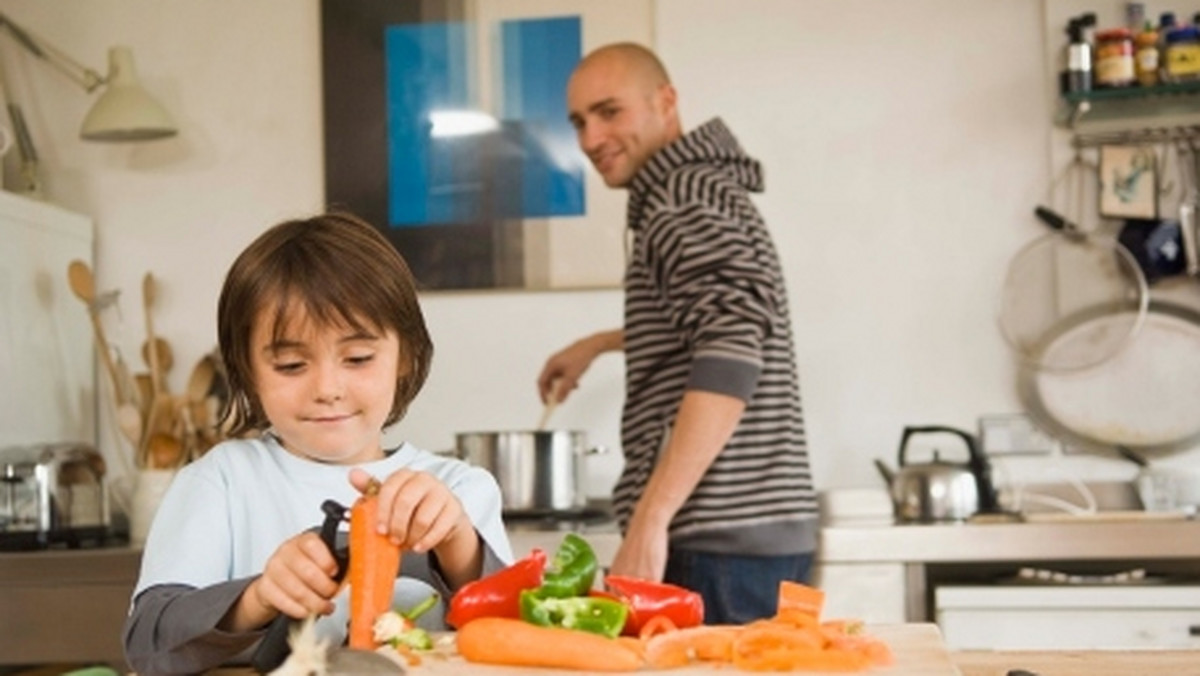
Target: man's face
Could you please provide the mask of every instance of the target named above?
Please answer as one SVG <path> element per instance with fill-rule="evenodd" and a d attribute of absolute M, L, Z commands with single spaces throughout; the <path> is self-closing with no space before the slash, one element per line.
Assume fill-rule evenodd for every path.
<path fill-rule="evenodd" d="M 672 140 L 671 132 L 675 111 L 675 94 L 670 85 L 654 86 L 641 78 L 619 58 L 609 58 L 585 64 L 573 74 L 568 84 L 567 101 L 571 123 L 576 129 L 579 145 L 609 187 L 626 187 L 640 167 L 657 151 Z"/>

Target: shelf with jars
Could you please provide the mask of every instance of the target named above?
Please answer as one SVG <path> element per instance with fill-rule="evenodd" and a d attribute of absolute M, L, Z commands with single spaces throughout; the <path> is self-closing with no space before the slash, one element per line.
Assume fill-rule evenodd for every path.
<path fill-rule="evenodd" d="M 1174 83 L 1163 83 L 1152 86 L 1134 86 L 1065 93 L 1061 98 L 1055 122 L 1060 126 L 1075 131 L 1106 131 L 1098 127 L 1108 127 L 1108 131 L 1141 127 L 1172 127 L 1200 124 L 1200 80 Z"/>

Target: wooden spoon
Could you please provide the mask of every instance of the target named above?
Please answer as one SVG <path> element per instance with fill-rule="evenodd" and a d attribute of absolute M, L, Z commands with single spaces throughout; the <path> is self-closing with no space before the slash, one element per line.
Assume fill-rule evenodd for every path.
<path fill-rule="evenodd" d="M 167 434 L 157 433 L 150 436 L 150 440 L 148 445 L 147 466 L 158 469 L 166 469 L 178 466 L 183 458 L 183 446 L 177 437 Z"/>
<path fill-rule="evenodd" d="M 211 356 L 205 355 L 194 366 L 185 389 L 185 404 L 192 423 L 202 434 L 207 434 L 209 430 L 211 417 L 208 413 L 208 399 L 215 377 L 215 369 Z"/>
<path fill-rule="evenodd" d="M 558 390 L 559 380 L 552 381 L 548 397 L 542 414 L 535 430 L 546 430 L 549 419 L 559 403 L 559 398 Z"/>
<path fill-rule="evenodd" d="M 211 390 L 216 371 L 210 355 L 204 355 L 195 365 L 189 377 L 185 392 L 188 400 L 192 403 L 200 403 L 205 401 Z"/>
<path fill-rule="evenodd" d="M 157 346 L 157 341 L 153 323 L 152 315 L 157 296 L 157 287 L 152 273 L 148 272 L 144 275 L 142 287 L 143 307 L 147 338 L 145 344 Z M 158 349 L 150 349 L 148 354 L 147 362 L 150 368 L 151 380 L 156 394 L 164 391 L 163 380 L 163 374 Z M 148 352 L 143 346 L 143 356 Z"/>
<path fill-rule="evenodd" d="M 134 448 L 139 448 L 141 444 L 142 431 L 142 416 L 136 405 L 129 403 L 118 405 L 117 412 L 117 420 L 119 429 L 128 441 L 132 444 Z"/>
<path fill-rule="evenodd" d="M 151 380 L 154 384 L 154 371 L 158 370 L 158 381 L 153 390 L 157 393 L 167 392 L 166 381 L 166 375 L 174 365 L 173 351 L 169 343 L 164 338 L 156 337 L 152 340 L 148 340 L 143 343 L 141 352 L 143 359 L 151 369 Z"/>
<path fill-rule="evenodd" d="M 96 299 L 94 277 L 90 267 L 84 262 L 80 260 L 72 260 L 68 267 L 68 283 L 75 296 L 85 303 L 93 329 L 95 341 L 103 363 L 113 386 L 114 396 L 119 404 L 125 403 L 121 381 L 116 365 L 113 361 L 108 342 L 95 307 Z"/>

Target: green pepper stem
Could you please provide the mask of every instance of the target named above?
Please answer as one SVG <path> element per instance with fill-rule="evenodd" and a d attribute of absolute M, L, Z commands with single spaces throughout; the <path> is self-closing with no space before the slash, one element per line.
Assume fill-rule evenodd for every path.
<path fill-rule="evenodd" d="M 436 605 L 440 598 L 438 594 L 433 594 L 406 612 L 401 613 L 402 617 L 411 620 L 415 620 L 430 609 Z"/>

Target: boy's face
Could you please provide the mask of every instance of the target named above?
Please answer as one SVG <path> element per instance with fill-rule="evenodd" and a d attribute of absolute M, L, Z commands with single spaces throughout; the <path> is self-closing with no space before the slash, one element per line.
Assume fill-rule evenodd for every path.
<path fill-rule="evenodd" d="M 381 442 L 382 428 L 393 404 L 398 376 L 400 343 L 393 330 L 380 335 L 361 333 L 350 327 L 318 327 L 296 303 L 287 312 L 288 320 L 281 342 L 273 343 L 271 313 L 262 312 L 256 320 L 251 338 L 251 358 L 255 389 L 266 417 L 285 448 L 295 455 L 329 464 L 354 465 L 383 458 Z"/>

